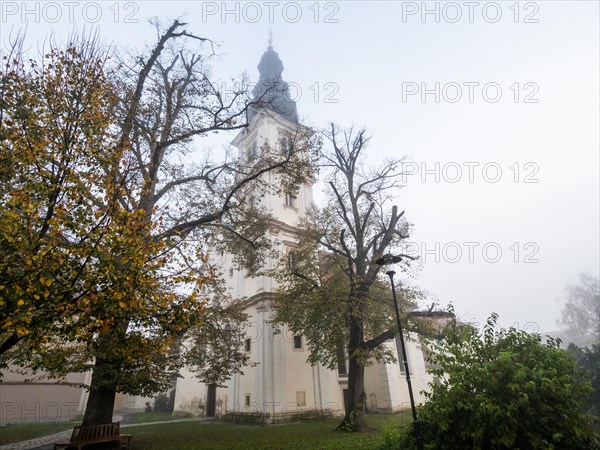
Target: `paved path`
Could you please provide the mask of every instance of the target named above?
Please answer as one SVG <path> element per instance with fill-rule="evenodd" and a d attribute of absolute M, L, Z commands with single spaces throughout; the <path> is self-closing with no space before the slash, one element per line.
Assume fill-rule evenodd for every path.
<path fill-rule="evenodd" d="M 70 429 L 65 431 L 25 441 L 17 442 L 0 446 L 0 450 L 45 450 L 47 449 L 52 450 L 54 447 L 54 443 L 60 440 L 69 440 L 72 430 Z M 122 424 L 121 428 L 136 426 L 154 425 L 157 424 L 181 422 L 206 422 L 211 421 L 214 419 L 198 418 L 186 418 L 184 419 L 179 419 L 168 421 L 142 423 L 138 424 Z"/>

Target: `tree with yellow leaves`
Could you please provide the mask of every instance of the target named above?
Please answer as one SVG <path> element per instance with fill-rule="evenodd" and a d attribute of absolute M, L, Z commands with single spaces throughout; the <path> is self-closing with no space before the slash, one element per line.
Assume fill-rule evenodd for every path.
<path fill-rule="evenodd" d="M 57 330 L 67 337 L 74 337 L 77 331 L 75 316 L 88 311 L 92 295 L 86 279 L 96 266 L 98 248 L 111 222 L 109 205 L 107 201 L 107 181 L 102 172 L 119 163 L 114 136 L 109 132 L 116 101 L 103 70 L 103 61 L 91 46 L 78 50 L 72 47 L 65 51 L 51 50 L 40 63 L 33 60 L 23 61 L 19 48 L 15 45 L 13 53 L 3 56 L 3 71 L 0 81 L 1 98 L 0 171 L 0 333 L 0 363 L 10 359 L 10 350 L 22 342 L 21 348 L 35 348 Z"/>
<path fill-rule="evenodd" d="M 60 376 L 72 371 L 85 371 L 95 365 L 94 378 L 100 374 L 111 387 L 103 399 L 111 413 L 115 392 L 151 393 L 164 388 L 168 382 L 166 359 L 174 336 L 200 320 L 203 303 L 196 296 L 206 274 L 180 272 L 164 240 L 153 238 L 157 228 L 142 208 L 128 208 L 122 201 L 132 168 L 128 157 L 129 147 L 121 142 L 116 112 L 119 100 L 105 68 L 106 55 L 98 50 L 97 43 L 85 41 L 61 51 L 53 47 L 40 62 L 24 61 L 18 51 L 4 57 L 4 69 L 0 83 L 2 91 L 1 115 L 0 256 L 0 362 L 12 362 Z M 175 288 L 181 284 L 191 284 L 192 291 L 182 297 Z"/>

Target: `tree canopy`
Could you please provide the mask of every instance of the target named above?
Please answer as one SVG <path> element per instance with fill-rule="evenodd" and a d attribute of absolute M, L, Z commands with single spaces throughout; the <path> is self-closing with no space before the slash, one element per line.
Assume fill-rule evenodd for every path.
<path fill-rule="evenodd" d="M 102 300 L 98 287 L 107 281 L 106 269 L 114 264 L 118 251 L 106 251 L 112 240 L 127 240 L 126 231 L 135 228 L 134 221 L 124 227 L 128 220 L 115 202 L 115 179 L 109 175 L 118 168 L 121 158 L 116 145 L 116 136 L 111 128 L 115 125 L 114 114 L 117 100 L 104 69 L 105 57 L 92 44 L 77 47 L 71 46 L 64 50 L 51 49 L 40 62 L 33 60 L 25 61 L 18 48 L 3 57 L 3 71 L 0 81 L 2 100 L 0 106 L 1 132 L 0 217 L 1 265 L 0 284 L 0 363 L 4 364 L 19 355 L 9 351 L 21 342 L 20 353 L 25 349 L 38 349 L 56 332 L 65 340 L 81 339 L 87 324 L 95 332 L 103 327 L 106 316 L 91 314 L 91 308 Z"/>
<path fill-rule="evenodd" d="M 580 279 L 578 284 L 574 284 L 566 286 L 566 302 L 561 314 L 560 324 L 567 327 L 570 334 L 576 338 L 584 338 L 591 337 L 595 343 L 600 343 L 600 283 L 599 279 L 586 272 L 580 274 Z"/>
<path fill-rule="evenodd" d="M 149 221 L 145 209 L 128 207 L 122 201 L 128 187 L 127 180 L 136 163 L 128 155 L 130 147 L 120 141 L 117 90 L 106 67 L 108 54 L 100 49 L 97 42 L 81 40 L 61 49 L 54 47 L 40 61 L 24 61 L 19 51 L 5 57 L 2 78 L 2 206 L 1 227 L 2 253 L 1 298 L 2 364 L 13 362 L 60 377 L 71 371 L 85 371 L 107 359 L 114 363 L 98 371 L 123 393 L 148 394 L 164 388 L 168 383 L 166 358 L 174 336 L 198 321 L 204 302 L 196 296 L 207 274 L 180 271 L 181 262 L 175 259 L 166 242 L 155 239 L 159 221 Z M 191 284 L 191 290 L 185 298 L 176 290 L 180 284 Z M 118 340 L 113 332 L 121 329 Z"/>

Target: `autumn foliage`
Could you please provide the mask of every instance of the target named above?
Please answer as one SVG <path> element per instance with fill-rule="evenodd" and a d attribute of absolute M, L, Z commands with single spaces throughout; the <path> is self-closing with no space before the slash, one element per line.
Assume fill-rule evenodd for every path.
<path fill-rule="evenodd" d="M 150 392 L 166 385 L 166 377 L 156 376 L 166 368 L 158 355 L 167 353 L 174 337 L 199 319 L 202 305 L 195 295 L 203 281 L 202 277 L 177 270 L 178 264 L 165 240 L 155 239 L 155 224 L 160 212 L 151 220 L 143 209 L 127 208 L 121 200 L 126 189 L 136 188 L 128 177 L 131 171 L 128 145 L 119 145 L 115 115 L 117 98 L 104 66 L 106 56 L 98 53 L 91 45 L 54 50 L 45 55 L 42 62 L 24 61 L 17 54 L 4 57 L 4 71 L 1 79 L 2 101 L 0 111 L 2 121 L 0 181 L 0 343 L 2 363 L 13 362 L 51 370 L 57 376 L 72 370 L 87 370 L 94 356 L 103 356 L 117 362 L 115 372 L 120 390 Z M 190 285 L 186 296 L 178 295 L 176 286 Z M 139 384 L 140 366 L 145 366 L 146 382 Z M 119 341 L 113 341 L 115 329 L 122 331 Z M 102 338 L 111 335 L 110 345 Z"/>

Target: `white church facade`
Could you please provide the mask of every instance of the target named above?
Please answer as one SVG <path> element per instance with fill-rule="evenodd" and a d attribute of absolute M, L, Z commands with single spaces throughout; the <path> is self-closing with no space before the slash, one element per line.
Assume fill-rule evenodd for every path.
<path fill-rule="evenodd" d="M 234 374 L 223 387 L 203 385 L 189 370 L 182 370 L 175 389 L 175 413 L 191 413 L 195 415 L 220 416 L 229 413 L 263 414 L 267 421 L 275 421 L 305 413 L 324 411 L 342 415 L 344 408 L 344 391 L 347 387 L 347 370 L 341 363 L 337 370 L 331 370 L 319 364 L 312 366 L 307 362 L 308 350 L 303 336 L 295 336 L 285 332 L 275 333 L 270 323 L 272 294 L 277 290 L 276 280 L 265 276 L 250 277 L 244 270 L 236 270 L 231 256 L 221 255 L 216 262 L 221 268 L 233 298 L 244 298 L 249 323 L 245 346 L 253 365 L 243 368 L 243 374 Z M 277 54 L 270 45 L 258 65 L 260 79 L 253 92 L 255 98 L 268 94 L 265 102 L 272 106 L 252 112 L 248 129 L 239 133 L 232 143 L 238 150 L 240 160 L 248 160 L 266 144 L 275 146 L 286 133 L 291 133 L 299 126 L 295 102 L 290 98 L 287 85 L 281 78 L 283 65 Z M 297 194 L 268 194 L 256 200 L 274 216 L 275 220 L 269 231 L 270 237 L 280 243 L 282 253 L 293 247 L 295 240 L 295 227 L 313 201 L 312 183 L 300 185 Z M 365 369 L 366 409 L 375 412 L 391 412 L 409 407 L 409 397 L 405 377 L 398 364 L 375 364 Z M 407 340 L 407 354 L 416 401 L 420 403 L 424 400 L 420 392 L 426 389 L 431 377 L 426 371 L 426 365 L 418 338 Z M 398 356 L 398 343 L 390 341 L 385 344 Z M 267 86 L 272 88 L 274 79 L 277 85 L 269 94 Z"/>

